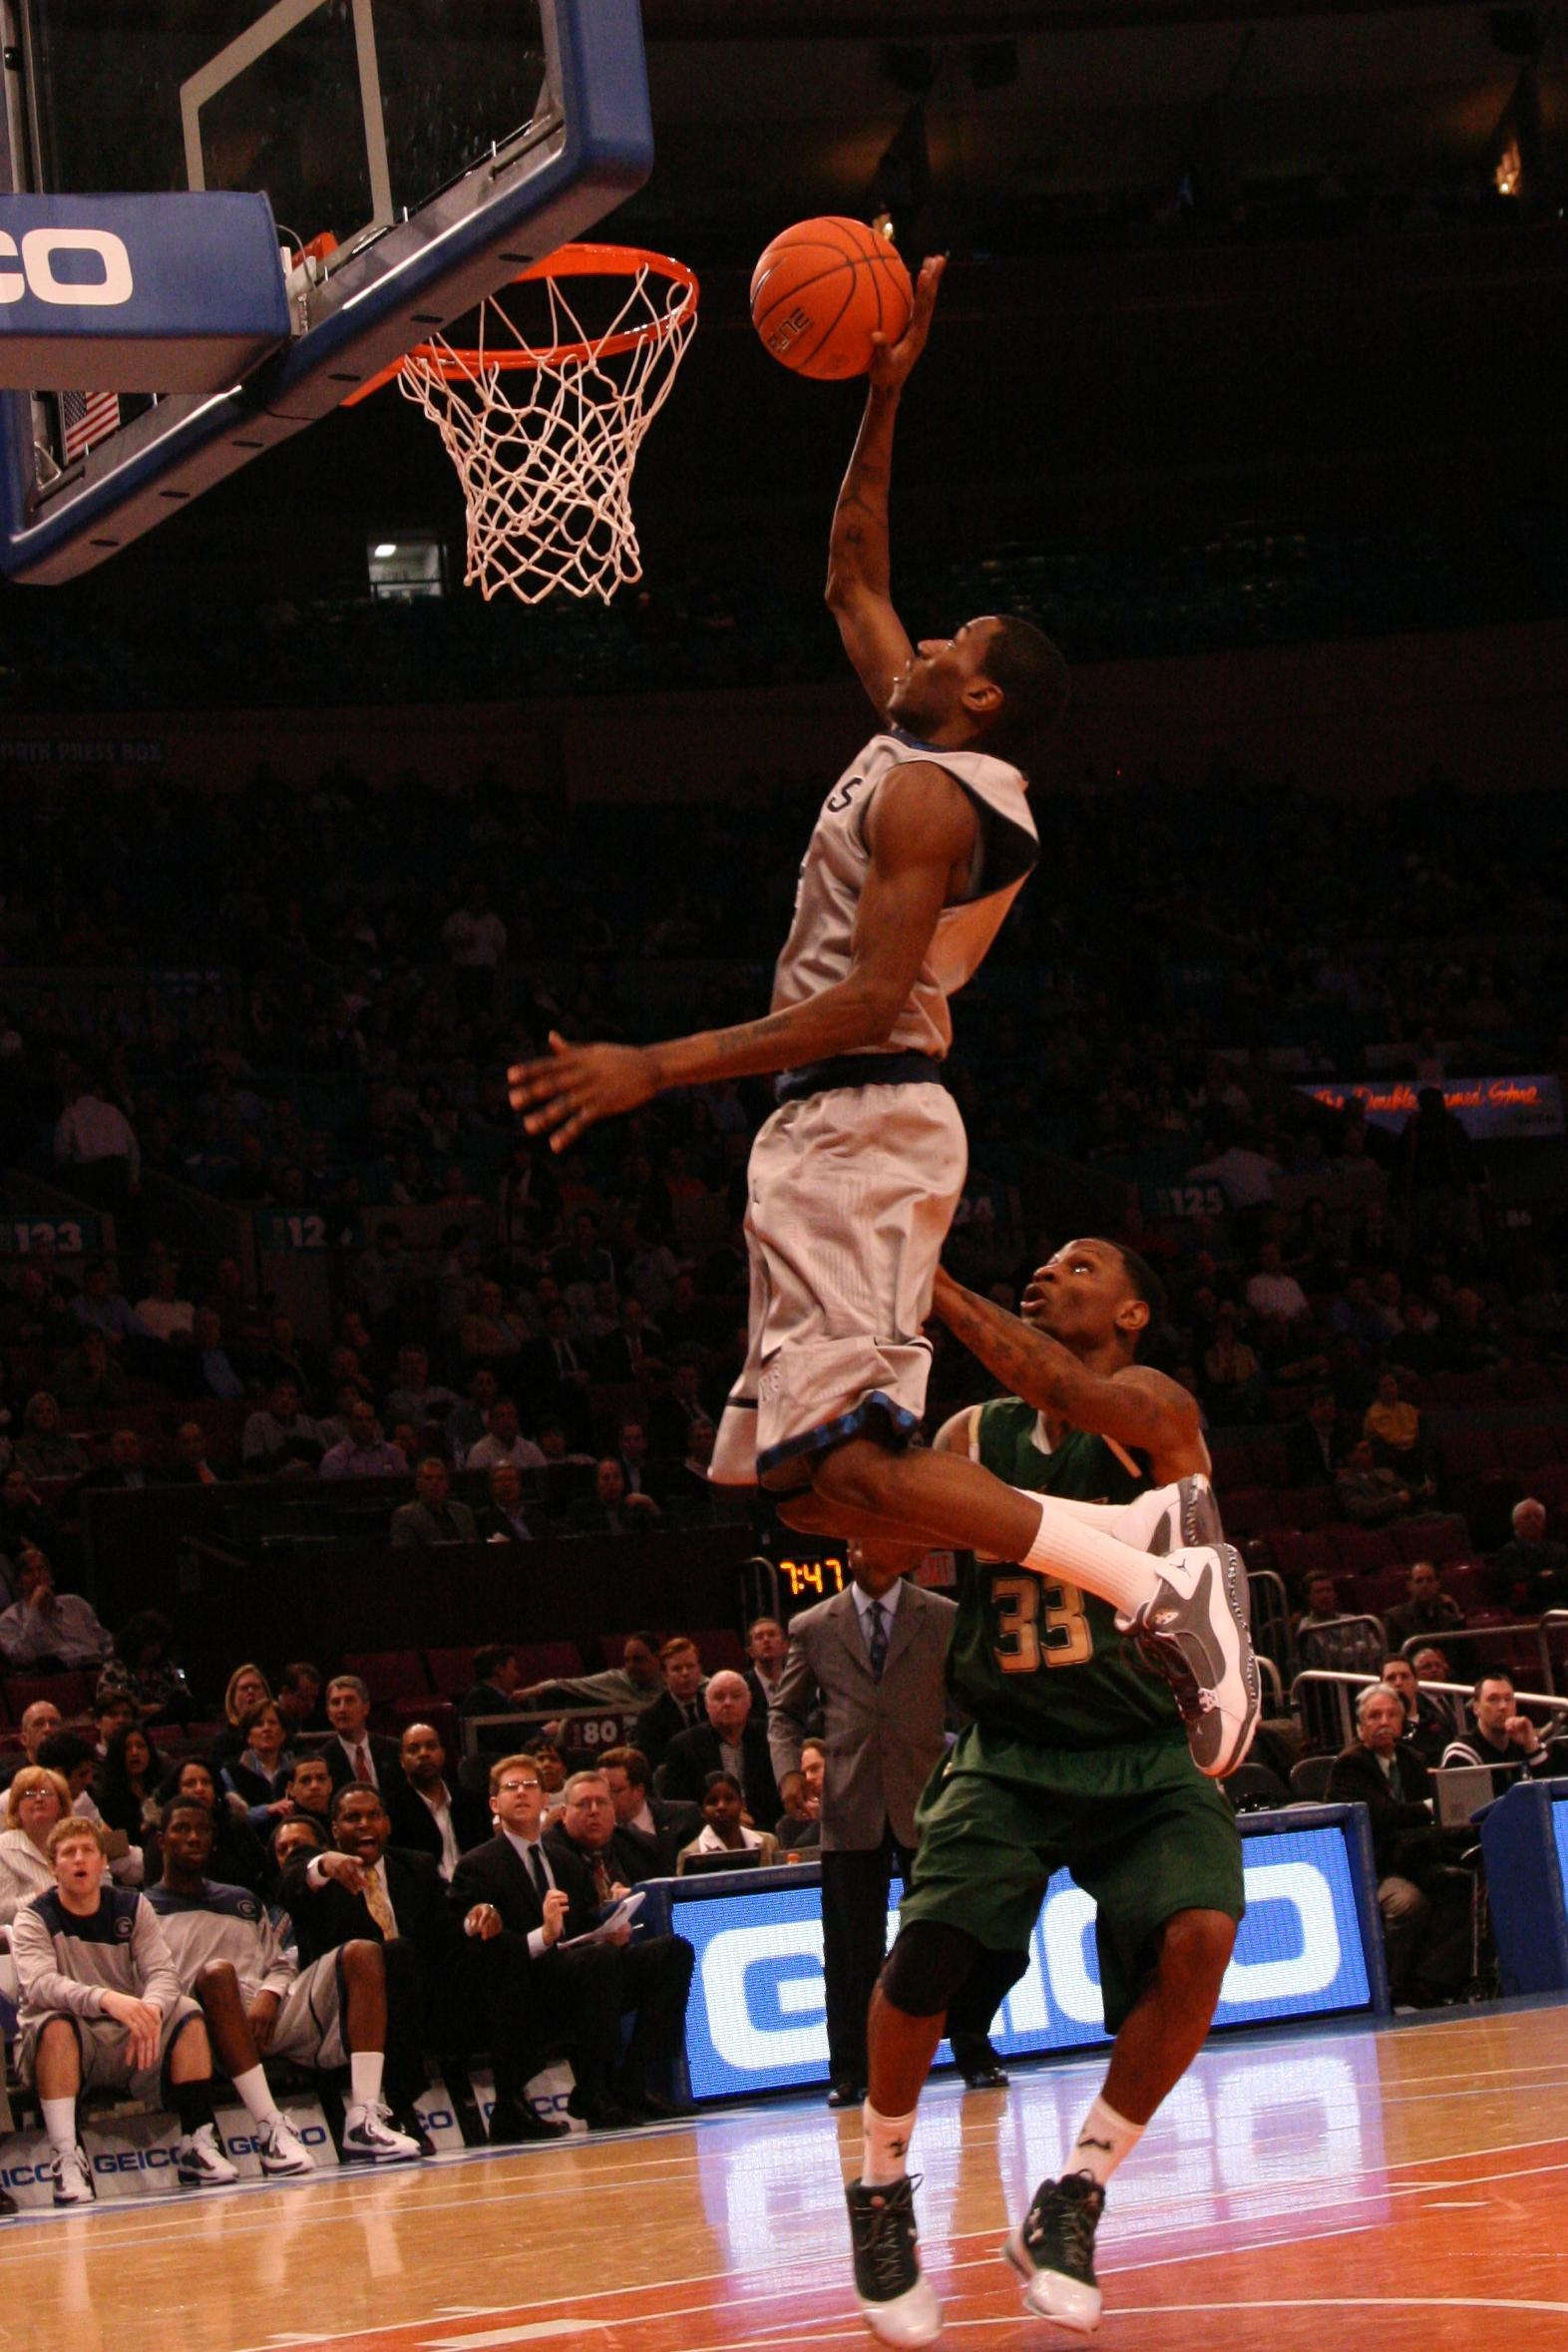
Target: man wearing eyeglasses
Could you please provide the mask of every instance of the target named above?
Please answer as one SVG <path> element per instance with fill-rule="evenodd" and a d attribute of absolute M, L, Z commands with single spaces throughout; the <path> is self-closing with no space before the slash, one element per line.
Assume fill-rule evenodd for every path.
<path fill-rule="evenodd" d="M 661 2089 L 679 2046 L 694 1955 L 684 1938 L 655 1936 L 633 1947 L 628 1926 L 606 1942 L 577 1943 L 597 1924 L 600 1908 L 591 1874 L 565 1843 L 547 1845 L 542 1835 L 548 1798 L 534 1757 L 514 1754 L 493 1765 L 489 1791 L 498 1834 L 459 1859 L 451 1896 L 469 1937 L 518 1939 L 529 1955 L 529 2012 L 544 2038 L 570 2037 L 575 2085 L 568 2107 L 593 2130 L 613 2131 L 675 2112 L 675 2102 Z M 621 2019 L 628 2012 L 635 2018 L 624 2065 L 620 2063 Z"/>

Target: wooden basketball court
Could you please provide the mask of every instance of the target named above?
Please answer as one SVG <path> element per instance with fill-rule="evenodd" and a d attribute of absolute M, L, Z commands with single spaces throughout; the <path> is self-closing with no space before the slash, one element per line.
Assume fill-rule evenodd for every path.
<path fill-rule="evenodd" d="M 546 2343 L 601 2352 L 750 2352 L 750 2348 L 868 2344 L 852 2300 L 839 2178 L 858 2149 L 858 2119 L 835 2119 L 815 2100 L 755 2107 L 617 2139 L 441 2160 L 377 2176 L 352 2173 L 298 2186 L 258 2186 L 8 2225 L 0 2343 L 70 2342 L 73 2352 L 267 2352 L 315 2344 L 356 2352 L 471 2352 Z M 1108 2352 L 1315 2352 L 1365 2331 L 1380 2352 L 1468 2352 L 1487 2339 L 1568 2352 L 1568 2005 L 1449 2016 L 1384 2031 L 1320 2028 L 1219 2045 L 1202 2057 L 1115 2182 L 1099 2244 Z M 925 2263 L 948 2304 L 947 2344 L 998 2352 L 1071 2340 L 1020 2312 L 1015 2285 L 995 2253 L 1005 2223 L 1043 2172 L 1054 2172 L 1101 2068 L 1098 2062 L 1018 2068 L 1007 2094 L 969 2094 L 944 2080 L 928 2095 L 916 2141 Z"/>

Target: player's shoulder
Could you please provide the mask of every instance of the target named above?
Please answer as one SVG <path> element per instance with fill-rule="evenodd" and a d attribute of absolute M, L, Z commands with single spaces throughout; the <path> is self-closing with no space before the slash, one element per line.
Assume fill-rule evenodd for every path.
<path fill-rule="evenodd" d="M 1009 1439 L 1033 1431 L 1039 1417 L 1037 1408 L 1018 1396 L 1004 1395 L 988 1399 L 972 1408 L 972 1441 L 977 1448 L 984 1445 L 987 1440 Z"/>

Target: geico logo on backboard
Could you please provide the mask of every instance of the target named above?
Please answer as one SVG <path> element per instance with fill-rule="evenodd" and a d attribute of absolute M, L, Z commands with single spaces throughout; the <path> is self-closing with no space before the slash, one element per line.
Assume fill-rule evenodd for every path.
<path fill-rule="evenodd" d="M 109 230 L 59 227 L 39 227 L 24 232 L 19 245 L 10 233 L 0 229 L 0 304 L 16 303 L 27 293 L 51 305 L 74 307 L 103 307 L 125 305 L 134 295 L 134 278 L 129 250 L 121 236 Z M 80 279 L 59 277 L 55 265 L 57 254 L 78 253 L 94 256 L 100 273 Z M 5 267 L 6 262 L 20 260 L 20 267 Z"/>
<path fill-rule="evenodd" d="M 707 2030 L 719 2061 L 741 2075 L 790 2069 L 819 2070 L 827 2059 L 821 1918 L 807 1915 L 721 1929 L 700 1945 L 700 1988 Z M 1329 1875 L 1309 1860 L 1249 1863 L 1246 1873 L 1247 1900 L 1255 1923 L 1268 1913 L 1271 1931 L 1233 1958 L 1222 1989 L 1222 2021 L 1241 2022 L 1246 2012 L 1265 2015 L 1283 2002 L 1311 2000 L 1335 1987 L 1345 1965 L 1341 1920 Z M 1003 2042 L 1043 2047 L 1091 2039 L 1105 2030 L 1093 1935 L 1095 1907 L 1088 1894 L 1062 1880 L 1048 1894 L 1031 1940 L 1028 1968 L 1005 2001 L 1000 2022 Z M 700 1927 L 700 1906 L 693 1906 L 692 1926 Z"/>

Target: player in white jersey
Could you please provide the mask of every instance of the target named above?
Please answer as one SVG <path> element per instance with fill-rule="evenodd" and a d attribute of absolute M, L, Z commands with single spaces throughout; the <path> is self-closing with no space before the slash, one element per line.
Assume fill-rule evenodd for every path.
<path fill-rule="evenodd" d="M 841 1536 L 893 1534 L 971 1549 L 1070 1580 L 1111 1602 L 1140 1632 L 1183 1699 L 1199 1768 L 1218 1777 L 1242 1759 L 1257 1719 L 1257 1681 L 1246 1624 L 1246 1583 L 1233 1556 L 1214 1549 L 1150 1560 L 1130 1525 L 1007 1486 L 975 1461 L 908 1446 L 923 1413 L 931 1350 L 922 1335 L 942 1246 L 966 1175 L 963 1123 L 939 1076 L 952 1033 L 947 1000 L 977 970 L 1037 855 L 1025 794 L 1038 740 L 1066 702 L 1066 668 L 1057 649 L 1026 621 L 986 615 L 914 647 L 890 600 L 888 500 L 895 421 L 903 388 L 926 340 L 944 263 L 924 263 L 908 331 L 875 353 L 865 416 L 833 519 L 827 592 L 845 647 L 884 724 L 828 795 L 803 862 L 792 929 L 776 971 L 772 1006 L 765 1018 L 642 1048 L 551 1039 L 551 1055 L 510 1071 L 512 1104 L 561 1151 L 597 1120 L 633 1109 L 665 1089 L 774 1072 L 779 1105 L 754 1142 L 747 1184 L 751 1303 L 748 1361 L 725 1414 L 710 1473 L 718 1482 L 769 1486 L 790 1525 Z"/>
<path fill-rule="evenodd" d="M 343 2137 L 344 2159 L 399 2163 L 420 2156 L 419 2143 L 389 2126 L 381 2106 L 387 2016 L 382 1948 L 367 1939 L 352 1940 L 301 1969 L 253 1892 L 206 1879 L 216 1835 L 212 1813 L 199 1799 L 175 1797 L 165 1808 L 160 1835 L 164 1877 L 148 1898 L 162 1925 L 183 1991 L 199 2002 L 219 2060 L 254 2123 L 262 2170 L 272 2176 L 303 2176 L 315 2170 L 308 2152 L 276 2106 L 264 2069 L 265 2057 L 327 2072 L 348 2067 L 351 2080 Z"/>

